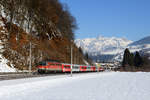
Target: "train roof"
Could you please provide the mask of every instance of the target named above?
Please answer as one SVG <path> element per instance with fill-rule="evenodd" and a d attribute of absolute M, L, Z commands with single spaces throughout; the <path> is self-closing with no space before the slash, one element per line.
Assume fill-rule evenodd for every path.
<path fill-rule="evenodd" d="M 93 67 L 95 66 L 85 65 L 72 64 L 73 67 L 74 66 L 85 66 L 89 67 Z M 65 63 L 61 63 L 67 65 L 71 65 L 71 64 Z M 96 65 L 95 67 L 97 67 Z"/>
<path fill-rule="evenodd" d="M 59 60 L 49 59 L 44 61 L 48 62 L 52 62 L 61 63 Z"/>

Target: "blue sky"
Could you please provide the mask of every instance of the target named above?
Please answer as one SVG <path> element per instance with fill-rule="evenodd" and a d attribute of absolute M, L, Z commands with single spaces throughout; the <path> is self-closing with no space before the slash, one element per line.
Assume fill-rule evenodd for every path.
<path fill-rule="evenodd" d="M 140 39 L 146 36 L 150 36 L 150 0 L 59 0 L 63 3 L 67 4 L 72 15 L 76 18 L 78 26 L 78 28 L 75 32 L 76 34 L 76 38 L 80 38 L 81 39 L 85 38 L 102 36 L 111 37 L 122 37 L 135 41 Z"/>

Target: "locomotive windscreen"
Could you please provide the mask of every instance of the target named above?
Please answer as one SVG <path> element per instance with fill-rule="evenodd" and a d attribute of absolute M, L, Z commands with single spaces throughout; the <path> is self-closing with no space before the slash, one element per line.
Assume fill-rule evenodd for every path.
<path fill-rule="evenodd" d="M 40 62 L 39 65 L 41 65 L 46 66 L 46 62 L 44 61 L 42 62 Z"/>

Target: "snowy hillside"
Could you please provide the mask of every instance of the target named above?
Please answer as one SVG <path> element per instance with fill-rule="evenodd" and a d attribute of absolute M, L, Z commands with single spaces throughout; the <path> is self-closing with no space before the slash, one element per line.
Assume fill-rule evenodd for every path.
<path fill-rule="evenodd" d="M 138 51 L 143 55 L 150 55 L 150 36 L 146 37 L 140 40 L 134 42 L 128 45 L 126 48 L 129 48 L 130 52 L 134 53 L 134 52 Z M 124 51 L 120 52 L 119 54 L 116 54 L 118 55 L 114 57 L 114 61 L 115 60 L 121 61 L 123 59 L 123 55 Z"/>
<path fill-rule="evenodd" d="M 0 72 L 16 72 L 16 69 L 14 68 L 10 68 L 7 64 L 8 61 L 6 61 L 8 60 L 3 57 L 2 56 L 0 53 Z M 2 46 L 0 46 L 0 50 L 2 50 Z"/>
<path fill-rule="evenodd" d="M 124 50 L 128 44 L 132 43 L 132 41 L 122 38 L 110 37 L 112 38 L 104 37 L 101 36 L 97 38 L 90 38 L 82 39 L 78 39 L 75 41 L 78 47 L 81 47 L 84 51 L 89 53 L 93 55 L 106 54 L 114 55 L 118 53 L 122 52 L 122 50 Z"/>
<path fill-rule="evenodd" d="M 1 53 L 3 52 L 3 44 L 2 46 L 3 43 L 1 39 L 0 41 L 0 72 L 16 72 L 16 70 L 17 69 L 13 68 L 13 65 L 11 65 L 12 68 L 11 69 L 8 65 L 7 66 L 8 60 L 3 57 Z M 3 21 L 2 20 L 0 16 L 0 28 L 2 28 L 0 31 L 0 35 L 2 39 L 2 34 L 6 34 L 6 30 L 5 30 Z"/>
<path fill-rule="evenodd" d="M 142 39 L 138 41 L 136 41 L 130 44 L 129 46 L 142 45 L 150 44 L 150 36 L 146 36 L 148 37 L 145 37 Z"/>
<path fill-rule="evenodd" d="M 142 52 L 149 53 L 150 51 L 150 36 L 146 36 L 148 37 L 145 37 L 128 45 L 128 49 L 129 48 L 131 52 L 140 51 L 144 51 Z"/>
<path fill-rule="evenodd" d="M 16 80 L 0 81 L 0 100 L 149 100 L 150 96 L 150 77 L 149 79 L 150 73 L 137 72 L 133 73 L 125 72 L 105 72 L 103 73 L 99 73 L 83 74 L 75 75 L 72 77 L 66 75 L 62 76 L 53 76 L 37 78 L 20 79 Z"/>
<path fill-rule="evenodd" d="M 130 52 L 135 53 L 136 51 L 140 52 L 141 55 L 150 55 L 150 44 L 148 45 L 149 44 L 145 45 L 141 45 L 131 46 L 127 46 L 128 49 L 129 47 Z M 122 61 L 123 57 L 124 51 L 121 52 L 114 57 L 113 60 L 117 61 L 115 60 L 119 61 Z"/>

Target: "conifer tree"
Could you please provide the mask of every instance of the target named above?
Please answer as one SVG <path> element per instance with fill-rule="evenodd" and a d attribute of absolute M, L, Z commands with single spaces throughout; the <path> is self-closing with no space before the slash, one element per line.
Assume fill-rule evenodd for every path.
<path fill-rule="evenodd" d="M 134 54 L 132 53 L 130 53 L 129 61 L 129 65 L 132 66 L 134 65 Z"/>
<path fill-rule="evenodd" d="M 138 67 L 142 65 L 143 61 L 141 56 L 140 56 L 139 52 L 136 51 L 136 53 L 134 59 L 134 66 Z"/>
<path fill-rule="evenodd" d="M 87 52 L 85 54 L 85 59 L 88 60 L 89 58 L 89 56 Z"/>
<path fill-rule="evenodd" d="M 79 47 L 79 51 L 82 55 L 83 53 L 83 51 L 81 47 Z"/>
<path fill-rule="evenodd" d="M 122 64 L 123 67 L 128 66 L 130 61 L 130 52 L 128 48 L 126 48 L 124 52 L 124 54 Z"/>

